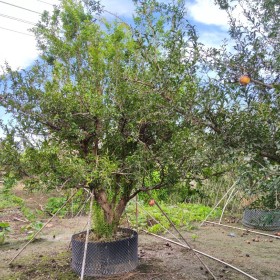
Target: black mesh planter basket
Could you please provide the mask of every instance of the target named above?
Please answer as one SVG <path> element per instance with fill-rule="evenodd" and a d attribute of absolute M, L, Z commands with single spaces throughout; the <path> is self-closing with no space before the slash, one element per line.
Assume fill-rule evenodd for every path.
<path fill-rule="evenodd" d="M 136 268 L 138 264 L 138 235 L 136 231 L 126 228 L 118 229 L 129 236 L 115 241 L 107 242 L 89 242 L 87 249 L 86 259 L 84 275 L 87 276 L 102 276 L 125 273 L 130 271 Z M 72 260 L 71 267 L 77 274 L 81 274 L 84 252 L 85 242 L 80 240 L 79 236 L 82 234 L 86 234 L 86 232 L 82 232 L 72 236 Z"/>
<path fill-rule="evenodd" d="M 270 231 L 279 230 L 280 228 L 280 209 L 278 210 L 273 210 L 267 211 L 269 210 L 253 209 L 245 209 L 244 213 L 243 214 L 243 219 L 242 221 L 243 225 L 252 228 Z"/>

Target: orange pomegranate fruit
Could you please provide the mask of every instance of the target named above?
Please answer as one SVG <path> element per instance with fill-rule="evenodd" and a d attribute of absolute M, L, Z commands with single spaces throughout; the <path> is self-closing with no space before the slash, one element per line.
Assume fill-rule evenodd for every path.
<path fill-rule="evenodd" d="M 153 199 L 152 198 L 149 202 L 150 207 L 151 206 L 154 206 L 155 204 L 155 200 Z"/>
<path fill-rule="evenodd" d="M 249 75 L 243 75 L 239 77 L 239 82 L 240 84 L 245 86 L 245 85 L 249 84 L 251 80 Z"/>

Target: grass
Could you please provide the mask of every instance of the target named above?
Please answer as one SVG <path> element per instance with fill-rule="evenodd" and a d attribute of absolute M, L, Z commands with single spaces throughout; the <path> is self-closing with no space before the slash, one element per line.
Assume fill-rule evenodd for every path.
<path fill-rule="evenodd" d="M 203 221 L 213 208 L 203 205 L 199 204 L 179 203 L 171 205 L 161 202 L 159 204 L 162 209 L 170 219 L 175 225 L 177 227 L 188 230 L 195 228 L 195 223 Z M 170 228 L 170 224 L 166 217 L 161 213 L 160 209 L 156 206 L 150 206 L 146 203 L 140 202 L 138 209 L 138 227 L 145 229 L 152 233 L 160 233 L 165 231 Z M 135 203 L 130 203 L 127 208 L 127 213 L 129 220 L 133 226 L 136 226 Z M 209 218 L 216 218 L 220 217 L 221 213 L 221 209 L 217 208 L 210 216 Z M 153 220 L 153 216 L 157 221 Z M 164 228 L 161 226 L 163 224 Z"/>
<path fill-rule="evenodd" d="M 21 207 L 23 204 L 23 199 L 20 198 L 12 194 L 5 194 L 1 192 L 0 193 L 0 210 L 5 209 L 17 207 Z"/>
<path fill-rule="evenodd" d="M 55 253 L 51 255 L 46 255 L 34 258 L 34 256 L 30 257 L 26 257 L 18 262 L 12 264 L 10 268 L 13 273 L 1 279 L 6 280 L 15 280 L 19 279 L 24 280 L 34 279 L 38 280 L 49 279 L 72 280 L 76 280 L 80 278 L 70 269 L 70 252 L 62 252 L 60 253 Z"/>

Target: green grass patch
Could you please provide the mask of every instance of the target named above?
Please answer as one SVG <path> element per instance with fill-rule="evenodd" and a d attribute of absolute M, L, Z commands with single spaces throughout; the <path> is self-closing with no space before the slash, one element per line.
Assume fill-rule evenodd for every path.
<path fill-rule="evenodd" d="M 16 207 L 19 207 L 23 205 L 23 199 L 12 194 L 7 194 L 0 191 L 0 210 L 5 209 Z"/>
<path fill-rule="evenodd" d="M 209 213 L 211 212 L 212 208 L 204 205 L 198 204 L 180 203 L 173 205 L 167 204 L 162 202 L 158 204 L 170 219 L 175 225 L 177 227 L 189 230 L 193 229 L 196 222 L 200 222 L 204 220 Z M 144 204 L 142 201 L 138 207 L 138 227 L 145 229 L 152 233 L 162 233 L 171 227 L 169 222 L 166 217 L 162 214 L 160 210 L 156 205 L 152 207 L 147 204 L 149 203 Z M 129 220 L 132 225 L 136 227 L 136 216 L 135 203 L 130 203 L 127 208 L 127 212 Z M 221 209 L 218 208 L 208 217 L 213 219 L 218 218 L 221 214 Z M 152 218 L 153 216 L 158 222 L 158 223 Z M 162 228 L 163 225 L 166 229 Z"/>

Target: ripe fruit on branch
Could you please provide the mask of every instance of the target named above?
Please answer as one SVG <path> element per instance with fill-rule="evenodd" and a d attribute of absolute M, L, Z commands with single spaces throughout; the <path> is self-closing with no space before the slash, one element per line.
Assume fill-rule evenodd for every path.
<path fill-rule="evenodd" d="M 149 202 L 150 207 L 151 206 L 154 206 L 155 204 L 155 200 L 153 199 L 152 198 Z"/>
<path fill-rule="evenodd" d="M 239 77 L 239 82 L 240 84 L 245 86 L 245 85 L 249 84 L 251 80 L 249 75 L 243 75 Z"/>

